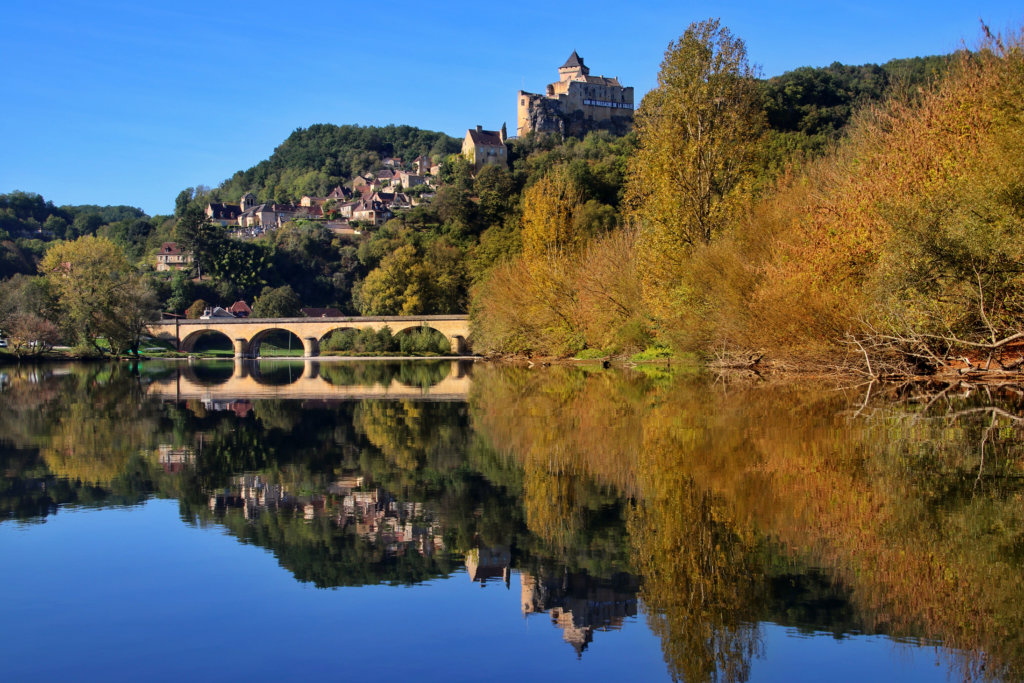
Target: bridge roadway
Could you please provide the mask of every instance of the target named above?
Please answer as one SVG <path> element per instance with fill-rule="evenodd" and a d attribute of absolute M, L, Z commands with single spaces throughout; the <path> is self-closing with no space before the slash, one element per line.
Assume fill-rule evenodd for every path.
<path fill-rule="evenodd" d="M 259 357 L 260 342 L 271 332 L 282 330 L 292 333 L 302 341 L 305 358 L 319 356 L 321 342 L 335 330 L 354 329 L 368 329 L 378 330 L 387 327 L 395 334 L 423 328 L 431 328 L 443 334 L 450 343 L 452 353 L 458 355 L 467 354 L 470 331 L 468 315 L 430 315 L 426 316 L 398 316 L 311 318 L 238 318 L 180 319 L 150 323 L 146 330 L 152 337 L 175 344 L 178 351 L 191 352 L 197 339 L 204 334 L 211 332 L 222 334 L 233 343 L 235 358 Z"/>
<path fill-rule="evenodd" d="M 321 374 L 322 363 L 311 359 L 270 361 L 274 366 L 294 365 L 296 370 L 294 378 L 288 383 L 271 382 L 261 376 L 260 362 L 235 358 L 232 375 L 227 379 L 201 378 L 191 365 L 182 364 L 172 376 L 155 379 L 146 389 L 149 395 L 166 400 L 226 401 L 252 399 L 349 400 L 373 398 L 380 399 L 393 398 L 432 401 L 467 401 L 471 384 L 472 360 L 450 361 L 447 374 L 437 382 L 427 387 L 403 383 L 393 376 L 387 384 L 379 383 L 351 385 L 333 384 Z"/>

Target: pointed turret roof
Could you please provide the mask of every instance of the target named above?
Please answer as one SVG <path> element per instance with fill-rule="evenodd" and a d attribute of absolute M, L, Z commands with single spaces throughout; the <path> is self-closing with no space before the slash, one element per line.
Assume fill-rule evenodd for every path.
<path fill-rule="evenodd" d="M 575 50 L 574 50 L 563 66 L 559 68 L 573 68 L 585 66 L 584 65 L 583 59 L 579 56 Z"/>

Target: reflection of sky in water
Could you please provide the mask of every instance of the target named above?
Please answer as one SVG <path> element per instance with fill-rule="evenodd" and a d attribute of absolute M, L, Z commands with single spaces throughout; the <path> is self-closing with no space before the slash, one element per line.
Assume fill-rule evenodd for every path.
<path fill-rule="evenodd" d="M 268 551 L 241 543 L 219 527 L 201 529 L 181 523 L 176 501 L 152 500 L 140 507 L 94 510 L 65 510 L 37 525 L 0 524 L 0 582 L 4 590 L 4 677 L 8 680 L 178 680 L 227 673 L 242 680 L 326 676 L 331 680 L 367 675 L 420 680 L 663 680 L 667 676 L 658 639 L 648 631 L 645 616 L 626 619 L 620 631 L 598 633 L 580 660 L 547 614 L 521 615 L 519 573 L 513 573 L 510 590 L 500 582 L 472 583 L 465 572 L 411 587 L 371 586 L 322 590 L 296 582 Z M 932 648 L 914 649 L 881 637 L 847 637 L 837 641 L 827 634 L 809 635 L 762 623 L 763 658 L 753 660 L 751 680 L 947 680 Z"/>
<path fill-rule="evenodd" d="M 750 681 L 818 681 L 827 680 L 831 682 L 896 681 L 950 681 L 947 664 L 932 647 L 916 647 L 879 636 L 845 636 L 841 640 L 824 633 L 807 634 L 773 624 L 761 624 L 761 630 L 766 656 L 752 662 Z"/>

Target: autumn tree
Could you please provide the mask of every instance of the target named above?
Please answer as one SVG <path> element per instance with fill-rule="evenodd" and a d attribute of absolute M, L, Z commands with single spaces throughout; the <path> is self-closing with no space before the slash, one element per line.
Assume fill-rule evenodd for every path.
<path fill-rule="evenodd" d="M 157 302 L 150 285 L 131 269 L 122 249 L 109 240 L 88 235 L 71 242 L 58 243 L 49 249 L 40 266 L 58 305 L 62 322 L 69 337 L 103 352 L 96 339 L 104 335 L 115 352 L 137 349 L 145 324 L 155 316 Z"/>
<path fill-rule="evenodd" d="M 745 45 L 716 19 L 691 24 L 678 40 L 669 44 L 658 75 L 658 87 L 646 94 L 634 118 L 640 146 L 631 161 L 626 199 L 641 227 L 639 256 L 647 294 L 653 304 L 670 305 L 685 268 L 685 261 L 694 248 L 707 244 L 723 231 L 735 209 L 744 180 L 752 171 L 756 144 L 763 126 L 764 115 L 760 104 L 754 68 L 748 63 Z"/>
<path fill-rule="evenodd" d="M 588 236 L 578 229 L 581 225 L 575 220 L 583 205 L 583 194 L 579 186 L 566 167 L 559 167 L 550 172 L 523 192 L 522 243 L 524 257 L 528 262 L 552 256 L 576 253 L 581 249 Z"/>
<path fill-rule="evenodd" d="M 370 272 L 356 292 L 355 302 L 363 315 L 412 315 L 436 313 L 457 313 L 465 310 L 467 277 L 461 251 L 443 240 L 437 240 L 429 245 L 422 255 L 411 243 L 401 246 L 382 259 L 378 267 Z"/>

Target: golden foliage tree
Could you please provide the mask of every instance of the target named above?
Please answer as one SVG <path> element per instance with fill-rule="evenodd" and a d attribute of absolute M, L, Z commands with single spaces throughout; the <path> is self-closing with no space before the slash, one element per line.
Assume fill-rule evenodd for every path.
<path fill-rule="evenodd" d="M 626 197 L 641 228 L 639 256 L 646 298 L 661 317 L 680 302 L 678 288 L 690 254 L 722 232 L 737 208 L 744 178 L 750 174 L 764 118 L 756 90 L 755 71 L 748 63 L 745 44 L 715 19 L 691 24 L 677 42 L 669 43 L 658 77 L 658 87 L 645 96 L 635 117 L 640 147 L 632 160 Z"/>
<path fill-rule="evenodd" d="M 581 249 L 588 235 L 579 233 L 576 216 L 583 206 L 583 195 L 581 189 L 569 173 L 567 168 L 562 166 L 545 175 L 536 183 L 523 192 L 523 222 L 522 237 L 523 255 L 529 262 L 576 253 Z"/>

